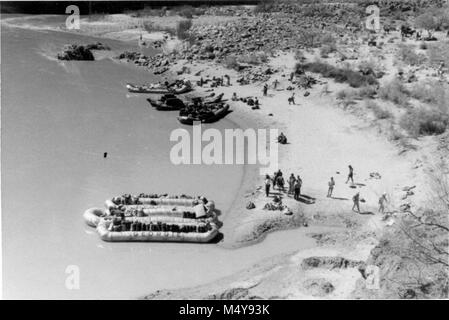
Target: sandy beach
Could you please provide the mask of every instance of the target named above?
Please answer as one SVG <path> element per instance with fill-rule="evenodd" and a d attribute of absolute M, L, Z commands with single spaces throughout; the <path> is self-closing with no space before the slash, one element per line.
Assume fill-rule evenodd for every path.
<path fill-rule="evenodd" d="M 289 80 L 291 73 L 297 68 L 298 59 L 295 51 L 274 51 L 269 54 L 266 62 L 254 68 L 268 75 L 263 81 L 255 81 L 242 85 L 236 82 L 242 77 L 242 73 L 215 61 L 176 58 L 170 61 L 168 70 L 159 79 L 184 78 L 194 84 L 194 92 L 188 95 L 223 94 L 233 111 L 220 122 L 220 129 L 235 128 L 248 129 L 276 128 L 287 136 L 288 144 L 279 144 L 279 167 L 287 181 L 291 173 L 302 178 L 301 198 L 296 201 L 291 194 L 274 189 L 268 198 L 264 193 L 264 176 L 260 175 L 258 165 L 246 165 L 236 170 L 230 169 L 218 178 L 232 177 L 223 190 L 233 190 L 228 193 L 215 190 L 209 194 L 221 197 L 219 201 L 222 240 L 207 247 L 186 246 L 181 250 L 175 245 L 152 247 L 159 259 L 164 259 L 162 251 L 172 251 L 179 258 L 189 260 L 192 254 L 198 255 L 194 258 L 204 264 L 215 261 L 223 265 L 205 270 L 202 277 L 197 275 L 179 285 L 190 271 L 176 274 L 175 279 L 166 284 L 161 280 L 147 290 L 115 292 L 114 298 L 122 294 L 130 298 L 169 299 L 343 299 L 367 297 L 361 287 L 364 280 L 362 272 L 373 258 L 373 250 L 379 247 L 385 234 L 397 227 L 408 212 L 400 209 L 405 205 L 418 211 L 429 206 L 430 183 L 429 174 L 441 160 L 447 160 L 448 151 L 444 146 L 448 134 L 393 139 L 393 125 L 390 119 L 377 119 L 367 107 L 365 99 L 342 100 L 339 96 L 342 91 L 353 90 L 348 85 L 314 72 L 307 72 L 316 80 L 312 87 L 306 89 L 298 87 L 299 75 Z M 167 55 L 186 46 L 184 42 L 163 31 L 149 31 L 141 20 L 122 14 L 83 21 L 85 35 L 105 42 L 116 41 L 118 45 L 104 59 L 120 66 L 131 65 L 129 75 L 147 68 L 124 61 L 119 61 L 113 56 L 133 44 L 133 50 L 144 42 L 145 50 L 150 50 L 154 44 L 163 43 L 158 49 Z M 383 36 L 382 61 L 385 73 L 379 80 L 379 87 L 387 86 L 396 76 L 401 67 L 395 62 L 396 46 L 394 39 L 401 38 L 398 31 Z M 54 23 L 41 24 L 21 19 L 6 21 L 13 28 L 48 30 L 63 33 Z M 231 23 L 240 19 L 205 15 L 194 19 L 193 26 L 198 28 Z M 318 48 L 303 50 L 304 60 L 310 62 L 321 60 L 339 67 L 342 63 L 336 53 L 323 59 Z M 348 63 L 353 67 L 371 58 L 374 50 L 368 43 L 361 41 L 351 46 L 357 46 L 357 58 Z M 231 84 L 212 88 L 208 85 L 198 86 L 196 81 L 222 77 L 229 74 Z M 278 210 L 267 210 L 263 207 L 272 201 L 278 195 L 293 214 L 287 215 Z M 209 177 L 203 188 L 194 187 L 196 192 L 222 186 L 212 169 L 205 175 Z M 234 93 L 239 98 L 257 98 L 261 109 L 254 109 L 241 101 L 230 101 Z M 173 26 L 182 19 L 152 19 L 160 28 Z M 374 98 L 380 106 L 400 115 L 403 110 L 392 108 L 392 102 Z M 387 200 L 388 219 L 380 212 L 378 200 L 385 193 Z M 361 195 L 360 212 L 352 211 L 353 197 L 357 192 Z M 178 125 L 172 123 L 175 116 L 157 113 L 152 118 L 161 116 L 174 129 Z M 416 72 L 420 79 L 428 78 L 433 70 L 424 67 Z M 330 177 L 334 177 L 335 185 L 332 197 L 326 197 Z M 354 183 L 347 183 L 348 165 L 354 167 Z M 186 270 L 193 270 L 198 266 L 192 260 L 186 264 Z M 180 180 L 172 192 L 186 190 Z M 268 85 L 267 96 L 261 92 L 264 84 Z M 134 189 L 143 186 L 145 181 L 133 184 Z M 225 260 L 240 262 L 233 267 Z M 253 202 L 255 208 L 247 209 L 248 202 Z M 121 246 L 120 254 L 131 249 Z M 294 92 L 295 104 L 288 102 Z M 143 256 L 138 262 L 144 264 L 147 259 Z M 101 197 L 112 192 L 102 190 Z M 140 137 L 142 129 L 136 131 L 136 137 Z M 140 80 L 146 80 L 145 74 L 140 74 Z M 108 245 L 106 250 L 117 250 Z M 159 276 L 165 277 L 158 268 Z M 169 188 L 170 182 L 162 185 Z"/>

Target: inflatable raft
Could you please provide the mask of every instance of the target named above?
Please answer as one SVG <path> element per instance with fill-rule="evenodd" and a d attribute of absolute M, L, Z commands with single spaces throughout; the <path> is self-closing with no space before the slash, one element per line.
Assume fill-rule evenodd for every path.
<path fill-rule="evenodd" d="M 88 226 L 95 227 L 102 240 L 122 242 L 131 241 L 138 241 L 199 242 L 203 243 L 209 242 L 217 236 L 218 228 L 214 212 L 214 203 L 203 198 L 154 197 L 125 195 L 121 197 L 117 197 L 105 202 L 106 209 L 93 208 L 86 210 L 83 216 Z"/>

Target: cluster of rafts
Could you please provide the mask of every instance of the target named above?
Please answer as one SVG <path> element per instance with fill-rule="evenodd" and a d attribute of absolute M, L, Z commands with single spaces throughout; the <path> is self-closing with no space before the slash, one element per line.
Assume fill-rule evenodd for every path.
<path fill-rule="evenodd" d="M 151 242 L 155 241 L 166 242 L 197 242 L 202 243 L 209 242 L 215 238 L 219 232 L 218 222 L 216 216 L 214 202 L 202 197 L 174 196 L 151 194 L 141 194 L 137 196 L 125 195 L 105 201 L 105 209 L 93 208 L 86 210 L 84 214 L 84 219 L 89 226 L 95 227 L 102 240 L 116 242 L 136 241 Z"/>
<path fill-rule="evenodd" d="M 151 106 L 160 111 L 179 111 L 178 121 L 183 124 L 188 125 L 192 125 L 196 122 L 201 123 L 210 123 L 218 121 L 229 113 L 229 106 L 223 98 L 223 94 L 215 96 L 213 92 L 209 97 L 194 97 L 187 101 L 180 98 L 176 95 L 192 91 L 191 85 L 189 81 L 181 81 L 177 80 L 174 84 L 168 85 L 153 84 L 147 85 L 141 85 L 127 84 L 127 89 L 131 92 L 141 93 L 160 94 L 161 96 L 157 99 L 148 98 L 147 100 Z"/>

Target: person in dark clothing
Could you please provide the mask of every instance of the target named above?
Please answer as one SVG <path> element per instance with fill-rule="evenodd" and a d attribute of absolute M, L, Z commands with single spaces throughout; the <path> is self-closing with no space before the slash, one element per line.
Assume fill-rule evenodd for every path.
<path fill-rule="evenodd" d="M 301 184 L 300 180 L 296 180 L 294 188 L 294 198 L 295 200 L 299 200 L 301 189 Z"/>
<path fill-rule="evenodd" d="M 270 191 L 271 181 L 272 183 L 270 176 L 268 175 L 266 175 L 265 180 L 265 189 L 266 197 L 269 197 Z"/>
<path fill-rule="evenodd" d="M 277 178 L 277 183 L 279 190 L 283 191 L 284 192 L 285 190 L 284 186 L 285 182 L 283 176 L 281 175 L 280 174 Z"/>
<path fill-rule="evenodd" d="M 353 204 L 352 211 L 356 211 L 353 209 L 357 209 L 357 212 L 360 213 L 360 195 L 361 194 L 357 193 L 353 196 L 352 201 L 353 199 Z"/>
<path fill-rule="evenodd" d="M 263 95 L 266 96 L 267 96 L 268 86 L 267 84 L 264 84 L 263 91 Z"/>
<path fill-rule="evenodd" d="M 350 182 L 348 181 L 351 180 L 352 184 L 354 184 L 353 175 L 353 169 L 351 165 L 348 166 L 349 170 L 348 177 L 346 183 Z"/>

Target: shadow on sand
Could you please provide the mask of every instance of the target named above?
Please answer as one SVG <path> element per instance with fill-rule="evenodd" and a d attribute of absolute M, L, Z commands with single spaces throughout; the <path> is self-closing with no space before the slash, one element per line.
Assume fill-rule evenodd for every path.
<path fill-rule="evenodd" d="M 310 196 L 303 194 L 301 194 L 299 198 L 299 199 L 296 200 L 306 204 L 314 204 L 316 199 Z"/>

